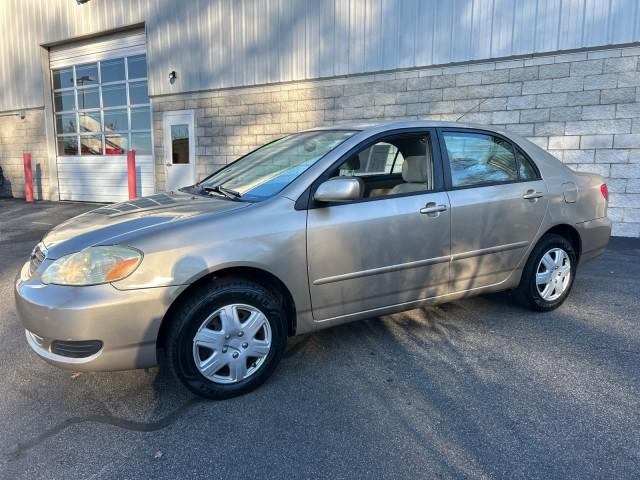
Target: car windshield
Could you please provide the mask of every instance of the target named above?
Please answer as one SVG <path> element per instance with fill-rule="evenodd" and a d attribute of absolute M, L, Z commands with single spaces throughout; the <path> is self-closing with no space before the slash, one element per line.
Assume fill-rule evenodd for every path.
<path fill-rule="evenodd" d="M 259 201 L 271 197 L 279 192 L 326 154 L 357 132 L 353 130 L 326 130 L 303 132 L 287 136 L 266 145 L 252 152 L 219 171 L 198 184 L 201 190 L 251 201 Z"/>

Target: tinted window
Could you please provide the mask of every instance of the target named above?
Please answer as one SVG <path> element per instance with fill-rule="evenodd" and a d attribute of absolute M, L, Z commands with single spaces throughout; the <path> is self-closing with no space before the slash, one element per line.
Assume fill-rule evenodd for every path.
<path fill-rule="evenodd" d="M 534 180 L 538 178 L 536 170 L 531 163 L 531 161 L 521 153 L 522 152 L 517 151 L 516 156 L 517 156 L 519 172 L 519 176 L 521 180 Z"/>
<path fill-rule="evenodd" d="M 474 133 L 444 132 L 444 137 L 449 159 L 453 187 L 457 187 L 514 181 L 518 181 L 518 171 L 516 161 L 510 144 L 497 137 L 486 134 Z"/>

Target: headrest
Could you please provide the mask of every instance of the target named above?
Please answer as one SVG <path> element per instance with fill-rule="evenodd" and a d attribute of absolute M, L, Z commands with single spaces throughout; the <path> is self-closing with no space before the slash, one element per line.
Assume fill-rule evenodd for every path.
<path fill-rule="evenodd" d="M 405 158 L 402 168 L 402 177 L 405 182 L 410 183 L 424 183 L 428 181 L 427 166 L 426 156 L 409 156 Z"/>

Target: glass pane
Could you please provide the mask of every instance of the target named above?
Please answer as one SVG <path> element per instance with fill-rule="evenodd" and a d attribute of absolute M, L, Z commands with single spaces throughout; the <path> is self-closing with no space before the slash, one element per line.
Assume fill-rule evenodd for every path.
<path fill-rule="evenodd" d="M 104 112 L 104 132 L 115 131 L 124 131 L 128 130 L 127 110 L 108 110 Z"/>
<path fill-rule="evenodd" d="M 102 135 L 94 135 L 90 136 L 80 136 L 80 143 L 81 155 L 102 155 Z"/>
<path fill-rule="evenodd" d="M 58 155 L 77 155 L 78 151 L 78 136 L 66 136 L 64 137 L 58 137 L 57 141 L 58 147 Z"/>
<path fill-rule="evenodd" d="M 104 86 L 102 90 L 103 107 L 125 106 L 127 103 L 126 92 L 126 88 L 124 83 L 120 85 L 116 85 Z"/>
<path fill-rule="evenodd" d="M 120 59 L 102 61 L 100 65 L 101 71 L 101 82 L 105 83 L 117 81 L 121 81 L 125 80 L 125 76 L 124 59 L 122 58 Z"/>
<path fill-rule="evenodd" d="M 189 130 L 188 125 L 184 124 L 182 125 L 171 125 L 172 155 L 172 163 L 177 164 L 189 164 Z"/>
<path fill-rule="evenodd" d="M 147 81 L 131 83 L 129 85 L 130 104 L 149 104 L 149 99 L 147 91 Z"/>
<path fill-rule="evenodd" d="M 149 130 L 151 127 L 151 120 L 150 111 L 149 107 L 143 107 L 139 108 L 133 108 L 131 111 L 131 130 Z"/>
<path fill-rule="evenodd" d="M 128 65 L 128 79 L 141 78 L 147 78 L 146 55 L 141 55 L 139 56 L 130 57 L 127 59 Z"/>
<path fill-rule="evenodd" d="M 68 88 L 73 87 L 73 68 L 64 68 L 66 69 L 53 70 L 52 74 L 53 80 L 53 88 L 55 89 Z"/>
<path fill-rule="evenodd" d="M 128 139 L 126 134 L 122 135 L 105 135 L 105 151 L 106 155 L 124 155 L 127 150 Z"/>
<path fill-rule="evenodd" d="M 200 184 L 205 187 L 220 185 L 227 188 L 238 191 L 246 200 L 263 200 L 276 194 L 328 153 L 357 132 L 346 130 L 328 130 L 304 132 L 284 137 L 276 141 L 259 148 L 219 171 Z"/>
<path fill-rule="evenodd" d="M 537 179 L 537 174 L 534 168 L 531 164 L 530 161 L 519 152 L 517 152 L 518 163 L 519 167 L 519 173 L 520 179 L 532 180 Z"/>
<path fill-rule="evenodd" d="M 98 67 L 96 63 L 89 64 L 76 66 L 76 85 L 79 86 L 93 85 L 98 83 Z"/>
<path fill-rule="evenodd" d="M 131 133 L 131 149 L 135 150 L 137 155 L 151 155 L 152 153 L 151 133 Z"/>
<path fill-rule="evenodd" d="M 79 113 L 79 124 L 81 132 L 101 132 L 101 123 L 100 112 L 89 112 L 87 113 Z"/>
<path fill-rule="evenodd" d="M 78 104 L 78 109 L 92 109 L 100 107 L 99 98 L 99 92 L 97 86 L 96 88 L 82 89 L 77 90 Z"/>
<path fill-rule="evenodd" d="M 71 111 L 75 109 L 75 95 L 73 91 L 68 92 L 64 92 L 54 93 L 54 107 L 57 112 L 62 111 Z"/>
<path fill-rule="evenodd" d="M 515 157 L 509 144 L 498 138 L 482 134 L 452 133 L 445 133 L 444 136 L 451 169 L 452 183 L 454 187 L 513 181 L 518 179 Z"/>
<path fill-rule="evenodd" d="M 70 114 L 60 114 L 56 115 L 56 131 L 58 134 L 65 133 L 77 133 L 76 116 L 74 112 Z"/>

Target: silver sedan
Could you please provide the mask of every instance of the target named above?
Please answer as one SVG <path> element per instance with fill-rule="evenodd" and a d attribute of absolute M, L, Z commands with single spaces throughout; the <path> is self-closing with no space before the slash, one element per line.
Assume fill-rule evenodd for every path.
<path fill-rule="evenodd" d="M 518 302 L 531 310 L 546 311 L 560 306 L 570 292 L 579 265 L 604 251 L 612 229 L 607 216 L 607 187 L 599 175 L 575 172 L 529 141 L 491 127 L 434 122 L 405 122 L 368 125 L 339 125 L 291 134 L 257 149 L 195 185 L 97 209 L 61 224 L 44 237 L 20 272 L 15 285 L 16 301 L 30 347 L 42 358 L 58 366 L 80 370 L 112 370 L 148 367 L 156 364 L 159 351 L 164 351 L 173 372 L 190 390 L 205 397 L 220 399 L 248 392 L 266 380 L 281 359 L 288 336 L 307 333 L 346 322 L 449 301 L 481 293 L 512 289 Z"/>

